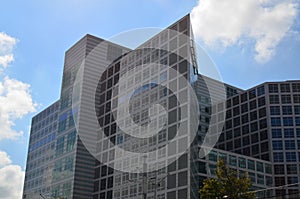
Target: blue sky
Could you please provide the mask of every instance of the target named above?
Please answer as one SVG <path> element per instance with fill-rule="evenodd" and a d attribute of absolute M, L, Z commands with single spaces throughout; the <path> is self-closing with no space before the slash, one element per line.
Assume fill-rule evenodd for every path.
<path fill-rule="evenodd" d="M 0 139 L 0 151 L 5 151 L 14 165 L 20 165 L 24 170 L 26 158 L 31 117 L 58 99 L 61 85 L 61 81 L 65 51 L 87 33 L 104 38 L 108 38 L 121 32 L 137 28 L 152 27 L 164 28 L 182 17 L 194 9 L 196 13 L 193 26 L 199 25 L 196 35 L 198 41 L 215 63 L 224 81 L 231 84 L 244 89 L 266 81 L 278 81 L 292 79 L 300 79 L 300 66 L 299 62 L 300 48 L 300 28 L 299 5 L 293 1 L 271 1 L 266 0 L 264 5 L 257 4 L 253 5 L 247 0 L 249 7 L 248 17 L 244 12 L 230 14 L 236 0 L 226 0 L 227 4 L 219 6 L 226 10 L 216 17 L 215 13 L 220 13 L 216 6 L 217 0 L 202 0 L 199 5 L 197 0 L 130 0 L 119 1 L 113 0 L 109 1 L 99 0 L 57 0 L 47 1 L 31 0 L 25 1 L 15 0 L 1 2 L 0 31 L 16 39 L 16 43 L 13 49 L 14 61 L 9 63 L 0 75 L 0 82 L 4 82 L 5 76 L 30 85 L 30 93 L 33 103 L 37 103 L 36 111 L 28 110 L 28 114 L 23 114 L 21 118 L 12 120 L 16 125 L 11 127 L 16 131 L 21 131 L 25 133 L 16 139 Z M 260 13 L 253 15 L 248 26 L 248 19 L 254 6 L 260 6 L 269 10 L 262 9 Z M 264 57 L 263 61 L 255 59 L 256 55 L 265 51 L 271 48 L 271 56 Z M 236 19 L 247 20 L 237 24 L 229 23 L 229 28 L 224 28 L 224 23 L 231 22 L 232 17 Z M 260 43 L 268 43 L 262 50 L 256 51 L 255 47 Z M 204 15 L 215 21 L 204 21 Z M 221 34 L 210 34 L 218 30 Z M 282 14 L 278 17 L 276 8 Z M 270 25 L 261 25 L 259 21 Z M 292 15 L 290 9 L 296 12 Z M 290 7 L 287 3 L 295 6 Z M 241 17 L 237 14 L 246 15 Z M 229 20 L 224 22 L 223 18 Z"/>

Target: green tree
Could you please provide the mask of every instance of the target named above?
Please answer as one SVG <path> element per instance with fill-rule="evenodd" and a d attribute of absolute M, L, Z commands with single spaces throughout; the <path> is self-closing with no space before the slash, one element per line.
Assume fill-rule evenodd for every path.
<path fill-rule="evenodd" d="M 255 198 L 255 192 L 248 192 L 251 187 L 251 182 L 249 177 L 245 174 L 239 176 L 235 170 L 231 169 L 227 166 L 223 160 L 218 161 L 217 169 L 215 170 L 216 178 L 212 178 L 204 180 L 203 187 L 199 191 L 200 195 L 200 199 L 219 199 L 223 198 L 232 199 L 251 199 Z"/>

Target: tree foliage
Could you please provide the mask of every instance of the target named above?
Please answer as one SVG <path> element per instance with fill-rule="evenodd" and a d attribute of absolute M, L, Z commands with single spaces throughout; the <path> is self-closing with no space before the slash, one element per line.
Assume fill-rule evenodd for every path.
<path fill-rule="evenodd" d="M 212 178 L 204 180 L 203 187 L 199 191 L 200 195 L 200 199 L 219 199 L 223 198 L 232 199 L 251 199 L 255 198 L 255 192 L 248 192 L 251 187 L 251 183 L 250 179 L 246 174 L 238 175 L 236 171 L 228 167 L 222 159 L 218 161 L 217 169 L 215 170 L 216 178 Z"/>

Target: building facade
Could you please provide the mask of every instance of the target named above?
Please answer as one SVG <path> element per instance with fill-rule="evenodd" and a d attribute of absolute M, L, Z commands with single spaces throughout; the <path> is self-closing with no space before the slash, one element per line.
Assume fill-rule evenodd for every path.
<path fill-rule="evenodd" d="M 261 85 L 247 91 L 223 83 L 199 74 L 189 14 L 134 49 L 130 49 L 104 40 L 91 35 L 86 35 L 66 52 L 64 66 L 60 99 L 33 118 L 28 153 L 23 198 L 91 198 L 95 199 L 130 198 L 168 198 L 193 199 L 199 198 L 198 191 L 206 177 L 214 177 L 214 170 L 218 159 L 224 159 L 231 167 L 241 173 L 248 172 L 255 189 L 264 189 L 278 184 L 284 175 L 284 181 L 296 181 L 292 174 L 299 174 L 299 142 L 287 138 L 283 145 L 289 147 L 288 151 L 271 152 L 272 142 L 280 140 L 272 137 L 273 127 L 269 128 L 272 123 L 289 124 L 291 117 L 294 131 L 294 139 L 299 134 L 296 126 L 299 124 L 299 106 L 292 106 L 292 115 L 282 115 L 271 117 L 268 84 Z M 212 144 L 220 133 L 218 149 L 214 149 L 204 157 L 199 156 L 203 143 Z M 299 95 L 293 90 L 299 87 L 290 81 L 290 93 L 291 103 L 297 103 Z M 276 162 L 280 155 L 292 158 L 289 167 L 281 162 Z M 242 118 L 242 108 L 247 103 L 248 120 Z M 287 169 L 286 173 L 275 176 L 282 166 Z M 227 111 L 225 119 L 226 106 L 220 106 L 219 103 L 227 99 Z M 280 129 L 285 133 L 285 129 L 277 126 L 273 129 Z M 284 111 L 291 111 L 286 106 Z M 208 139 L 207 134 L 213 135 Z"/>
<path fill-rule="evenodd" d="M 289 195 L 296 194 L 295 198 L 299 197 L 299 182 L 300 170 L 299 165 L 300 159 L 300 143 L 299 139 L 300 125 L 300 81 L 287 81 L 283 82 L 269 82 L 258 85 L 228 99 L 227 102 L 226 124 L 223 132 L 220 137 L 217 147 L 221 149 L 265 160 L 272 162 L 274 171 L 274 181 L 275 187 L 279 187 L 276 191 L 276 195 Z M 292 186 L 280 187 L 293 184 L 297 184 Z"/>

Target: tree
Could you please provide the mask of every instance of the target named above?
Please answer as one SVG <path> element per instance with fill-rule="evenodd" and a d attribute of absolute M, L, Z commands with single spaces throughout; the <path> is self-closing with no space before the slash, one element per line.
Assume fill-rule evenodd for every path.
<path fill-rule="evenodd" d="M 218 161 L 217 169 L 215 170 L 216 178 L 212 178 L 204 180 L 203 187 L 199 191 L 200 195 L 200 199 L 219 199 L 223 198 L 232 199 L 251 199 L 255 198 L 255 192 L 248 192 L 251 187 L 251 182 L 249 177 L 245 174 L 239 176 L 235 170 L 231 169 L 227 166 L 223 160 Z"/>

